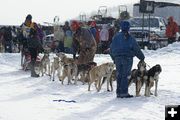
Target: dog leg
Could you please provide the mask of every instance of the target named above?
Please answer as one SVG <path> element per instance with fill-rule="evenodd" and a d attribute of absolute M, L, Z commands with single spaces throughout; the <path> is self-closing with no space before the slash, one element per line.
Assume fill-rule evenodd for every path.
<path fill-rule="evenodd" d="M 42 72 L 41 70 L 42 73 L 42 75 L 43 77 L 45 73 L 46 75 L 46 65 L 42 65 L 42 70 L 41 68 Z"/>
<path fill-rule="evenodd" d="M 95 84 L 94 82 L 97 92 L 99 92 L 100 91 L 98 85 L 99 85 L 99 81 L 95 81 Z"/>
<path fill-rule="evenodd" d="M 77 85 L 77 81 L 78 77 L 76 72 L 73 76 L 75 76 L 74 80 L 74 84 Z"/>
<path fill-rule="evenodd" d="M 148 95 L 146 96 L 150 97 L 151 92 L 150 91 L 150 87 L 148 85 Z"/>
<path fill-rule="evenodd" d="M 70 80 L 71 79 L 69 75 L 68 76 L 68 85 L 71 83 Z"/>
<path fill-rule="evenodd" d="M 107 80 L 107 91 L 111 91 L 109 89 L 110 80 L 110 77 L 108 75 Z M 111 89 L 112 91 L 112 88 Z"/>
<path fill-rule="evenodd" d="M 48 74 L 50 77 L 50 63 L 48 63 L 47 67 L 48 65 Z"/>
<path fill-rule="evenodd" d="M 50 81 L 53 76 L 54 67 L 54 63 L 53 62 L 51 66 L 51 70 Z M 53 80 L 52 79 L 52 81 L 53 81 Z"/>
<path fill-rule="evenodd" d="M 61 80 L 61 84 L 63 85 L 64 80 L 66 76 L 64 74 L 62 77 L 61 76 L 59 80 Z"/>
<path fill-rule="evenodd" d="M 137 80 L 136 83 L 136 95 L 137 97 L 140 96 L 141 83 L 140 80 Z"/>
<path fill-rule="evenodd" d="M 154 79 L 152 78 L 150 79 L 149 88 L 149 96 L 152 95 L 154 94 L 152 92 L 151 94 L 151 89 L 154 85 Z"/>
<path fill-rule="evenodd" d="M 157 96 L 157 90 L 158 84 L 158 80 L 156 80 L 155 83 L 155 96 Z"/>
<path fill-rule="evenodd" d="M 22 50 L 21 52 L 21 66 L 23 66 L 24 60 L 24 55 Z"/>
<path fill-rule="evenodd" d="M 74 84 L 77 85 L 77 79 L 78 79 L 76 75 L 75 77 Z"/>
<path fill-rule="evenodd" d="M 101 78 L 102 80 L 101 76 L 100 79 L 99 77 L 97 82 L 95 82 L 97 91 L 99 92 L 101 89 Z"/>
<path fill-rule="evenodd" d="M 75 68 L 73 69 L 75 69 L 73 75 L 74 76 L 75 76 L 74 84 L 77 85 L 78 73 L 77 69 L 78 69 L 76 65 L 75 64 Z"/>
<path fill-rule="evenodd" d="M 88 91 L 90 91 L 90 88 L 92 83 L 90 82 L 88 82 Z"/>
<path fill-rule="evenodd" d="M 149 95 L 149 90 L 148 86 L 146 86 L 145 91 L 145 96 L 148 97 L 149 96 L 148 93 Z"/>
<path fill-rule="evenodd" d="M 71 81 L 72 78 L 71 71 L 70 67 L 68 65 L 68 85 L 71 84 L 72 84 Z"/>
<path fill-rule="evenodd" d="M 43 67 L 43 65 L 40 65 L 41 72 L 42 76 L 44 76 Z"/>
<path fill-rule="evenodd" d="M 89 82 L 90 81 L 89 74 L 90 73 L 86 73 L 84 76 L 84 80 L 83 81 L 85 85 L 85 82 Z"/>
<path fill-rule="evenodd" d="M 146 96 L 149 97 L 150 97 L 150 83 L 148 83 L 146 89 L 147 89 L 146 92 Z"/>
<path fill-rule="evenodd" d="M 111 78 L 110 80 L 111 92 L 113 91 L 113 85 L 112 84 L 113 80 Z"/>
<path fill-rule="evenodd" d="M 85 74 L 86 73 L 82 72 L 80 74 L 80 79 L 82 82 L 84 86 L 85 83 L 85 79 L 87 79 Z"/>
<path fill-rule="evenodd" d="M 148 96 L 148 85 L 146 84 L 148 84 L 146 80 L 145 85 L 145 96 Z"/>
<path fill-rule="evenodd" d="M 53 66 L 53 77 L 52 81 L 54 81 L 55 74 L 55 70 Z"/>
<path fill-rule="evenodd" d="M 102 80 L 103 78 L 101 85 L 102 86 L 107 79 L 107 77 L 103 77 Z"/>

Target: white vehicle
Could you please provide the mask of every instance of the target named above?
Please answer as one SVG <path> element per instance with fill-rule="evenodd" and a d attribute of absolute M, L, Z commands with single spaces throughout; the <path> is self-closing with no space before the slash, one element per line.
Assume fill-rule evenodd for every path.
<path fill-rule="evenodd" d="M 130 29 L 130 33 L 142 47 L 142 48 L 146 46 L 150 49 L 155 49 L 166 46 L 168 44 L 167 39 L 165 36 L 166 24 L 165 20 L 161 17 L 144 17 L 144 23 L 142 17 L 133 17 L 135 18 L 130 18 L 129 21 L 131 26 Z"/>
<path fill-rule="evenodd" d="M 179 26 L 180 26 L 180 3 L 179 5 L 178 0 L 166 0 L 166 2 L 165 2 L 162 0 L 155 0 L 154 5 L 154 13 L 149 14 L 145 14 L 143 15 L 157 16 L 165 20 L 171 16 L 172 16 Z M 159 41 L 155 40 L 154 41 L 150 40 L 149 39 L 149 43 L 152 43 L 149 45 L 149 49 L 150 48 L 156 49 L 158 47 L 162 47 L 167 45 L 167 44 L 164 39 L 161 33 L 165 32 L 164 31 L 164 27 L 160 26 L 158 26 L 162 29 L 161 30 L 157 29 L 153 30 L 155 28 L 150 28 L 152 29 L 148 30 L 152 32 L 149 32 L 154 34 L 149 34 L 149 36 L 153 36 L 151 35 L 155 36 L 153 37 L 158 36 Z M 138 3 L 133 5 L 133 16 L 136 17 L 141 17 L 142 15 L 143 14 L 139 12 L 140 3 Z M 179 35 L 175 36 L 177 37 L 176 40 L 180 39 L 179 38 Z M 161 19 L 159 20 L 160 22 L 158 23 L 163 23 Z M 144 33 L 142 34 L 144 34 L 148 33 L 146 32 Z M 161 41 L 163 42 L 160 42 Z"/>

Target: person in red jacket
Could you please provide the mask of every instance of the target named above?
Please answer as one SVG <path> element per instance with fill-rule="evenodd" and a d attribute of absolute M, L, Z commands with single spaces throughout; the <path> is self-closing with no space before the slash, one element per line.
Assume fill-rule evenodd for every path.
<path fill-rule="evenodd" d="M 171 15 L 168 19 L 168 24 L 166 28 L 166 35 L 168 38 L 168 43 L 170 44 L 176 41 L 176 34 L 178 34 L 179 30 L 177 23 L 175 22 L 172 16 Z"/>

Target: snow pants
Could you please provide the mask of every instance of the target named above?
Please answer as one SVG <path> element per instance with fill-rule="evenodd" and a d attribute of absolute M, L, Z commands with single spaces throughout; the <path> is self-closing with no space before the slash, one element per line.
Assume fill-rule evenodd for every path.
<path fill-rule="evenodd" d="M 117 87 L 116 92 L 117 96 L 121 96 L 121 97 L 129 95 L 128 94 L 128 77 L 130 74 L 133 62 L 133 58 L 131 57 L 121 56 L 117 56 L 119 57 L 115 57 L 116 70 L 117 70 L 116 74 L 117 82 Z"/>

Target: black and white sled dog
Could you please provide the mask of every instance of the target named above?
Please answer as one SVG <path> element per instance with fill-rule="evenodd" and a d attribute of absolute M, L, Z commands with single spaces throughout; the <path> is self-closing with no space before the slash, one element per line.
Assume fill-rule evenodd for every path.
<path fill-rule="evenodd" d="M 133 83 L 135 83 L 136 91 L 136 96 L 140 96 L 140 91 L 143 85 L 148 78 L 146 66 L 146 63 L 143 61 L 139 61 L 139 63 L 137 65 L 138 69 L 134 69 L 132 70 L 130 75 L 129 78 L 128 86 L 129 86 Z"/>
<path fill-rule="evenodd" d="M 155 90 L 154 95 L 157 96 L 157 90 L 159 78 L 159 75 L 162 71 L 162 69 L 160 65 L 158 64 L 157 64 L 154 66 L 150 69 L 149 69 L 147 74 L 148 76 L 148 78 L 145 83 L 145 96 L 150 96 L 152 94 L 150 90 L 154 85 L 154 81 L 155 83 Z"/>

